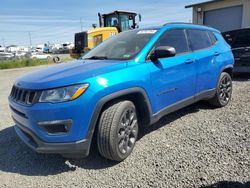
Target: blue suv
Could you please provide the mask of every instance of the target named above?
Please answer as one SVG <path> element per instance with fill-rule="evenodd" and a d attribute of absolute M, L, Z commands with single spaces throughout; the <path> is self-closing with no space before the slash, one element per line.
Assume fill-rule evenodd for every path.
<path fill-rule="evenodd" d="M 103 157 L 117 161 L 122 161 L 130 155 L 135 145 L 139 130 L 158 121 L 163 116 L 200 100 L 207 100 L 212 104 L 218 107 L 226 106 L 231 99 L 232 89 L 232 74 L 234 59 L 230 47 L 224 40 L 219 31 L 209 27 L 180 23 L 170 23 L 160 27 L 155 27 L 143 29 L 139 29 L 123 32 L 107 40 L 89 52 L 80 59 L 73 62 L 55 65 L 43 70 L 29 74 L 16 80 L 9 97 L 9 104 L 15 124 L 16 133 L 28 146 L 40 153 L 59 153 L 66 157 L 80 158 L 88 155 L 92 141 L 97 145 L 99 152 Z"/>

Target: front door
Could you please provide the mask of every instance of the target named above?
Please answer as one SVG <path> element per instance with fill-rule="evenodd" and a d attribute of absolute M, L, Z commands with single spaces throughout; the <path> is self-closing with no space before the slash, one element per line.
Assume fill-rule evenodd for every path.
<path fill-rule="evenodd" d="M 156 113 L 162 110 L 167 107 L 189 99 L 191 100 L 195 94 L 196 84 L 196 69 L 195 65 L 196 63 L 192 53 L 190 52 L 185 30 L 181 29 L 172 29 L 165 32 L 162 36 L 156 43 L 153 49 L 159 46 L 170 46 L 176 48 L 176 57 L 162 58 L 155 62 L 150 61 L 148 64 L 151 74 L 151 83 L 152 85 L 155 104 Z"/>

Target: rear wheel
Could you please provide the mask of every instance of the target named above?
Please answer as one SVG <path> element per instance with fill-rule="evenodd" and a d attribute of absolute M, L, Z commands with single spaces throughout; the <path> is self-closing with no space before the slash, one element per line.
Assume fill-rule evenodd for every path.
<path fill-rule="evenodd" d="M 217 107 L 223 107 L 227 105 L 231 99 L 232 93 L 232 79 L 230 75 L 226 72 L 222 72 L 222 75 L 221 73 L 219 81 L 217 85 L 216 92 L 215 96 L 211 99 L 209 101 L 211 104 Z"/>
<path fill-rule="evenodd" d="M 127 158 L 131 153 L 134 147 L 137 138 L 138 132 L 138 122 L 135 105 L 130 101 L 122 101 L 117 103 L 113 104 L 108 107 L 102 112 L 98 126 L 97 141 L 98 149 L 100 154 L 104 157 L 111 160 L 117 161 L 121 161 Z"/>

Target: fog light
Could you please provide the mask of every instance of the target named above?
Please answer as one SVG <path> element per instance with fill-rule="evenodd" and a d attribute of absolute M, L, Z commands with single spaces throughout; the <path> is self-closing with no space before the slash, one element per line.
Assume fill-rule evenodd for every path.
<path fill-rule="evenodd" d="M 49 134 L 64 134 L 70 131 L 71 127 L 73 123 L 73 121 L 69 119 L 70 120 L 57 120 L 51 121 L 39 122 L 38 124 L 43 130 Z"/>

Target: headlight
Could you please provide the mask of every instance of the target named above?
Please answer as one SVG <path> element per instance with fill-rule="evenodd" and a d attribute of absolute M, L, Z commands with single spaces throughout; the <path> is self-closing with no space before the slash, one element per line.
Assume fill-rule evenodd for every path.
<path fill-rule="evenodd" d="M 81 96 L 85 91 L 88 88 L 89 84 L 83 84 L 79 85 L 74 85 L 65 87 L 57 88 L 49 90 L 46 90 L 42 91 L 42 93 L 40 97 L 39 102 L 49 102 L 54 103 L 68 101 L 73 100 Z"/>

